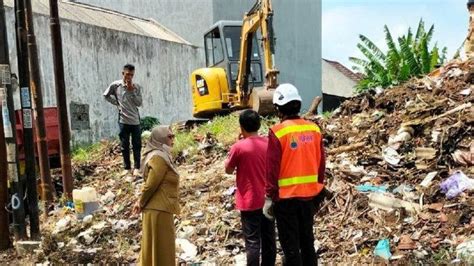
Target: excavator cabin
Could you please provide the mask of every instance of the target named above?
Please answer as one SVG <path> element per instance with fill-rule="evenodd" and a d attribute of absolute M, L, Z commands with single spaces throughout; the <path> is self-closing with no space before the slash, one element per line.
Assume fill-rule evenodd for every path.
<path fill-rule="evenodd" d="M 243 21 L 218 21 L 204 35 L 204 42 L 206 67 L 195 70 L 190 77 L 193 101 L 193 116 L 199 118 L 208 118 L 218 114 L 223 114 L 239 109 L 252 108 L 262 114 L 268 114 L 273 112 L 271 101 L 273 91 L 276 87 L 276 77 L 278 73 L 273 64 L 274 54 L 274 41 L 272 25 L 272 12 L 269 0 L 258 1 L 254 6 L 244 17 Z M 257 36 L 257 29 L 261 29 L 262 41 L 262 51 L 264 56 L 261 56 Z"/>

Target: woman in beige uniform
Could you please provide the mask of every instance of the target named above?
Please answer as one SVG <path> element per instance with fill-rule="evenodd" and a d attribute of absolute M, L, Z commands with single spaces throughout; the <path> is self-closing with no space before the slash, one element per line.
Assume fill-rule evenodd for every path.
<path fill-rule="evenodd" d="M 140 265 L 147 265 L 171 266 L 176 264 L 175 259 L 175 228 L 173 215 L 179 213 L 178 196 L 179 175 L 173 165 L 170 152 L 173 145 L 174 135 L 168 126 L 158 126 L 152 129 L 151 137 L 144 150 L 141 170 L 145 179 L 145 183 L 139 200 L 134 207 L 135 213 L 142 211 L 143 215 L 142 227 L 143 231 L 142 238 L 140 258 Z"/>

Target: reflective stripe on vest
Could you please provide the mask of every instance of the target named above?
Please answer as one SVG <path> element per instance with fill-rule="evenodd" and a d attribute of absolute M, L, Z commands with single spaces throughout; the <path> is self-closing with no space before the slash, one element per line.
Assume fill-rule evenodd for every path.
<path fill-rule="evenodd" d="M 281 138 L 286 135 L 290 133 L 298 133 L 308 131 L 313 131 L 320 132 L 320 130 L 318 126 L 314 125 L 291 125 L 293 126 L 288 126 L 281 129 L 276 132 L 275 133 L 276 137 L 280 139 Z"/>
<path fill-rule="evenodd" d="M 309 176 L 302 176 L 294 177 L 279 179 L 278 182 L 279 187 L 283 187 L 293 185 L 304 184 L 309 183 L 313 183 L 318 181 L 318 175 L 311 175 Z"/>

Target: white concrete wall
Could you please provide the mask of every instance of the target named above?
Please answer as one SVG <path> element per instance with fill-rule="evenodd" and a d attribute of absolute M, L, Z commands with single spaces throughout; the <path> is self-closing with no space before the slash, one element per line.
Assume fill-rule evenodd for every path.
<path fill-rule="evenodd" d="M 343 97 L 352 97 L 354 92 L 354 88 L 357 84 L 357 83 L 342 73 L 337 69 L 329 63 L 323 60 L 322 61 L 322 89 L 323 93 Z"/>
<path fill-rule="evenodd" d="M 118 135 L 117 110 L 102 98 L 102 94 L 110 82 L 121 78 L 122 66 L 126 63 L 133 63 L 136 67 L 136 74 L 134 80 L 144 88 L 143 95 L 144 102 L 141 111 L 141 116 L 155 116 L 163 123 L 174 122 L 191 118 L 191 93 L 188 77 L 192 70 L 200 66 L 200 61 L 203 56 L 197 47 L 116 31 L 75 22 L 62 20 L 63 54 L 68 105 L 72 101 L 83 104 L 89 104 L 90 125 L 92 129 L 81 131 L 72 131 L 73 142 L 90 142 Z M 40 60 L 44 106 L 56 106 L 49 20 L 48 16 L 36 15 L 34 21 Z M 14 14 L 12 8 L 7 7 L 6 12 L 10 59 L 12 66 L 12 72 L 17 73 L 16 44 L 14 30 Z"/>

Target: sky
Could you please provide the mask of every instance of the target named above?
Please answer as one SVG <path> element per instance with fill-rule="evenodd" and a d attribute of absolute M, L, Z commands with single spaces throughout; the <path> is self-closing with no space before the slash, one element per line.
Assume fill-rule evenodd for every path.
<path fill-rule="evenodd" d="M 421 17 L 425 22 L 425 30 L 434 24 L 434 34 L 431 44 L 437 42 L 439 47 L 448 47 L 448 60 L 461 45 L 467 33 L 469 17 L 466 6 L 467 0 L 322 0 L 322 58 L 337 61 L 350 68 L 354 65 L 347 58 L 351 56 L 363 57 L 356 46 L 359 40 L 359 34 L 365 35 L 384 51 L 386 50 L 385 37 L 383 26 L 387 25 L 394 39 L 399 36 L 407 33 L 409 26 L 415 32 Z"/>

